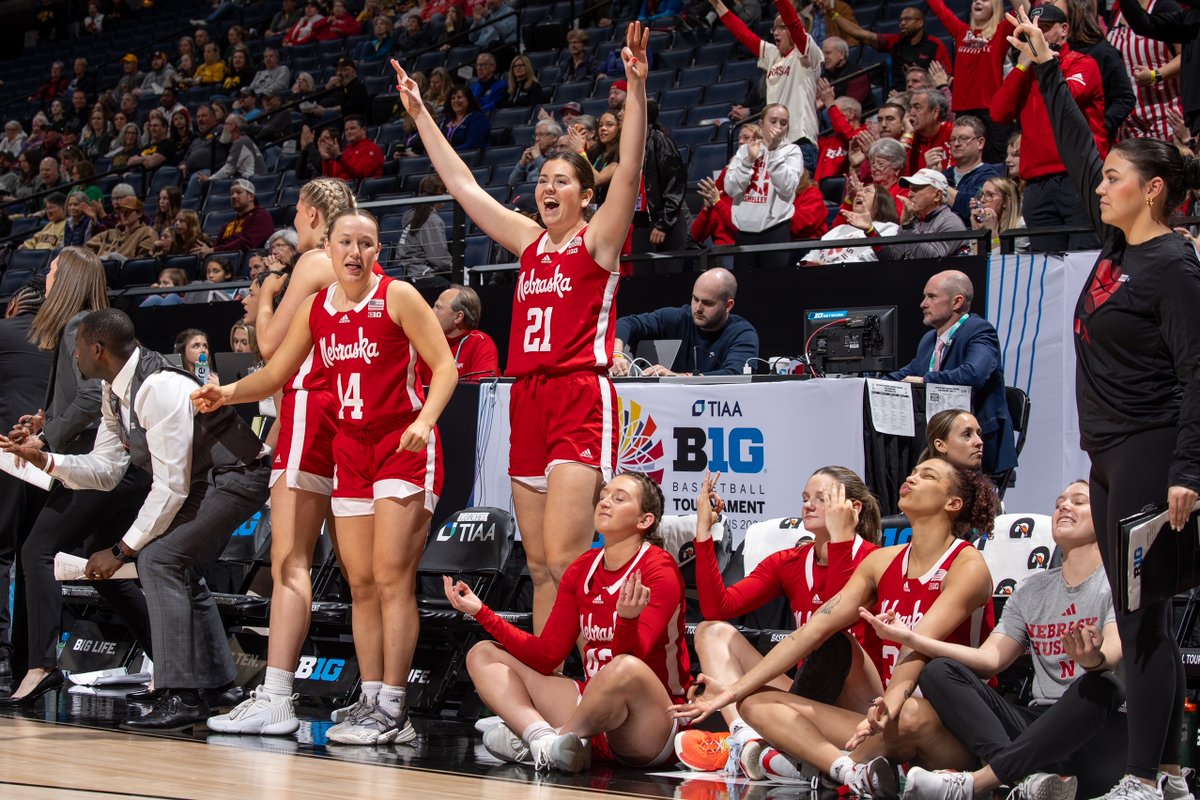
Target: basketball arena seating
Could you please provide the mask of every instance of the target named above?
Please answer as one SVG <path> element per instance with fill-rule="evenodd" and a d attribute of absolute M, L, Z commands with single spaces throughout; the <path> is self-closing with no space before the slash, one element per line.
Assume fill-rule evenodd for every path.
<path fill-rule="evenodd" d="M 730 159 L 733 142 L 730 127 L 701 123 L 726 116 L 731 103 L 741 101 L 762 76 L 755 60 L 719 22 L 714 28 L 664 25 L 651 36 L 652 65 L 647 91 L 661 104 L 660 124 L 669 130 L 684 154 L 690 184 L 719 171 Z M 118 23 L 101 35 L 70 40 L 70 55 L 87 57 L 102 89 L 114 86 L 121 74 L 120 57 L 133 50 L 145 62 L 154 49 L 174 53 L 177 38 L 193 31 L 187 19 L 202 16 L 203 2 L 163 3 Z M 519 48 L 532 60 L 548 98 L 543 105 L 553 109 L 571 100 L 580 102 L 585 113 L 598 114 L 606 108 L 609 85 L 616 78 L 560 83 L 556 64 L 579 4 L 568 1 L 513 3 L 521 15 Z M 385 152 L 385 176 L 363 180 L 356 188 L 361 201 L 386 201 L 413 197 L 420 179 L 433 171 L 424 156 L 393 160 L 393 152 L 404 147 L 406 135 L 398 114 L 399 100 L 389 64 L 361 64 L 359 75 L 374 98 L 373 126 L 367 131 Z M 537 108 L 502 108 L 491 113 L 492 132 L 486 149 L 461 154 L 493 196 L 505 202 L 520 192 L 507 186 L 509 170 L 532 140 Z M 37 47 L 2 65 L 6 85 L 0 88 L 0 116 L 28 121 L 41 105 L 25 101 L 47 78 L 52 60 L 65 57 L 63 48 Z M 297 154 L 281 143 L 263 148 L 270 173 L 254 178 L 259 205 L 268 208 L 279 226 L 288 224 L 302 182 L 295 173 Z M 310 72 L 319 88 L 333 75 L 337 62 L 368 36 L 278 49 L 293 73 Z M 185 193 L 183 206 L 201 213 L 204 230 L 212 236 L 230 217 L 227 181 L 212 181 L 205 192 Z M 465 41 L 452 49 L 396 54 L 408 67 L 426 72 L 438 67 L 469 69 L 479 49 Z M 209 30 L 220 43 L 232 24 L 263 30 L 277 9 L 277 2 L 250 3 Z M 893 28 L 903 2 L 871 3 L 854 8 L 862 25 L 882 32 Z M 133 177 L 150 210 L 159 189 L 170 185 L 188 188 L 177 169 L 163 166 L 154 175 Z M 587 28 L 591 58 L 603 60 L 621 41 L 625 25 Z M 154 281 L 158 270 L 140 265 L 128 271 L 115 267 L 109 271 L 113 290 L 146 285 Z M 472 267 L 484 264 L 493 250 L 490 240 L 470 228 L 465 262 Z M 181 101 L 191 110 L 228 90 L 197 87 L 182 92 Z M 887 56 L 862 46 L 851 51 L 852 60 L 865 67 L 887 61 Z M 40 220 L 16 220 L 8 239 L 17 244 L 40 227 Z M 282 38 L 254 36 L 247 42 L 258 64 L 265 46 L 278 47 Z M 6 296 L 25 279 L 18 273 L 0 278 L 0 299 Z M 929 33 L 942 37 L 953 53 L 953 42 L 932 13 L 927 20 Z M 771 39 L 772 16 L 768 14 L 754 28 L 759 35 Z M 114 175 L 96 181 L 106 194 L 120 178 Z M 968 12 L 966 0 L 951 0 L 949 6 L 962 15 Z M 293 132 L 297 134 L 304 115 L 292 109 Z M 100 174 L 112 167 L 102 158 L 95 164 Z M 512 48 L 500 51 L 502 73 Z M 143 111 L 154 104 L 154 97 L 142 97 Z M 886 69 L 872 74 L 877 81 L 886 79 Z M 698 205 L 698 196 L 689 191 L 689 202 Z M 841 194 L 829 204 L 832 216 Z M 42 266 L 13 266 L 34 272 Z M 389 269 L 390 251 L 380 261 Z M 875 94 L 882 98 L 885 87 L 880 83 Z M 246 275 L 244 259 L 237 275 Z"/>

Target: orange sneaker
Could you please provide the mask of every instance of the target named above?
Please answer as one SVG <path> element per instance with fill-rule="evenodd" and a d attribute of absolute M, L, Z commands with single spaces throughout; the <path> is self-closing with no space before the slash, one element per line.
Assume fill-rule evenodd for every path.
<path fill-rule="evenodd" d="M 729 757 L 730 736 L 728 732 L 713 732 L 701 730 L 686 730 L 677 734 L 674 741 L 674 748 L 677 758 L 688 768 L 695 771 L 710 772 L 722 770 L 727 764 Z"/>

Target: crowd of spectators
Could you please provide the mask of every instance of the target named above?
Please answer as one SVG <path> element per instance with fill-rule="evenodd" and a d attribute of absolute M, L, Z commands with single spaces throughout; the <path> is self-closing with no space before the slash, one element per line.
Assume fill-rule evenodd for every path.
<path fill-rule="evenodd" d="M 535 125 L 507 162 L 490 162 L 490 184 L 527 194 L 545 159 L 564 148 L 584 153 L 595 167 L 598 203 L 614 167 L 624 92 L 616 48 L 595 38 L 637 9 L 617 3 L 582 20 L 594 27 L 566 29 L 553 62 L 519 51 L 520 0 L 394 2 L 387 0 L 279 1 L 260 31 L 240 25 L 241 4 L 220 2 L 172 47 L 125 53 L 113 81 L 82 57 L 52 63 L 47 79 L 28 96 L 32 118 L 6 120 L 0 140 L 0 201 L 7 218 L 34 217 L 2 252 L 83 244 L 104 256 L 122 258 L 260 248 L 283 220 L 276 197 L 256 197 L 252 179 L 293 169 L 296 183 L 321 174 L 355 182 L 398 175 L 392 193 L 417 192 L 420 175 L 408 184 L 405 160 L 422 158 L 424 146 L 397 104 L 386 114 L 377 96 L 390 90 L 363 79 L 386 75 L 388 58 L 412 59 L 424 51 L 475 49 L 471 60 L 413 74 L 454 148 L 474 154 L 503 143 L 513 119 Z M 918 7 L 893 8 L 895 27 L 860 23 L 850 5 L 834 0 L 808 4 L 711 1 L 707 20 L 680 9 L 678 30 L 706 24 L 756 61 L 761 72 L 710 124 L 738 144 L 727 165 L 701 168 L 690 125 L 677 142 L 677 114 L 663 125 L 653 101 L 642 197 L 631 242 L 634 251 L 822 239 L 838 243 L 798 256 L 807 263 L 949 255 L 973 248 L 966 240 L 917 245 L 851 241 L 933 231 L 988 230 L 994 252 L 1013 227 L 1086 226 L 1051 140 L 1039 89 L 1010 47 L 1003 3 L 986 0 L 968 6 L 931 0 L 932 24 Z M 1055 0 L 1032 11 L 1071 77 L 1068 82 L 1102 153 L 1122 138 L 1150 136 L 1191 149 L 1200 112 L 1185 103 L 1189 78 L 1160 14 L 1128 9 L 1099 18 L 1084 0 Z M 1016 250 L 1062 250 L 1095 244 L 1091 233 L 1016 237 Z M 583 109 L 574 96 L 559 103 L 559 86 L 608 86 L 608 109 Z M 345 44 L 324 75 L 292 56 L 317 42 Z M 421 214 L 418 239 L 439 238 L 421 268 L 444 263 L 441 232 Z M 103 36 L 118 23 L 99 4 L 77 34 Z M 169 219 L 148 213 L 168 186 L 183 197 Z M 793 264 L 797 256 L 779 250 L 752 259 Z M 662 51 L 651 49 L 652 68 L 671 71 Z M 210 202 L 209 185 L 220 182 L 219 203 Z M 246 182 L 241 195 L 227 181 Z"/>

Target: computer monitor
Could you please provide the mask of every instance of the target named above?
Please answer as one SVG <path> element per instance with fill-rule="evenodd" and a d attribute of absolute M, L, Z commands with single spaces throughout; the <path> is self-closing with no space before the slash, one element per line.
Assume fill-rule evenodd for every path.
<path fill-rule="evenodd" d="M 805 356 L 818 373 L 835 374 L 879 372 L 890 372 L 898 368 L 896 361 L 897 323 L 897 306 L 888 306 L 809 310 L 804 313 L 804 328 Z"/>

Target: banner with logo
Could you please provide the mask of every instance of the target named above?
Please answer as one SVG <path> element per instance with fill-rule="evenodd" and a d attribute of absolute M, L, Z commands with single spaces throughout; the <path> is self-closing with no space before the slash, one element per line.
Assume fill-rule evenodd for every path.
<path fill-rule="evenodd" d="M 727 526 L 736 548 L 750 524 L 766 519 L 800 515 L 802 490 L 811 473 L 824 465 L 842 465 L 862 474 L 865 466 L 863 447 L 863 381 L 859 378 L 726 384 L 649 383 L 619 382 L 619 434 L 617 471 L 639 471 L 654 477 L 662 486 L 668 515 L 695 514 L 695 500 L 706 471 L 722 473 L 718 491 L 726 502 Z M 509 435 L 508 403 L 510 383 L 495 383 L 480 388 L 476 475 L 473 505 L 513 509 L 507 471 Z"/>

